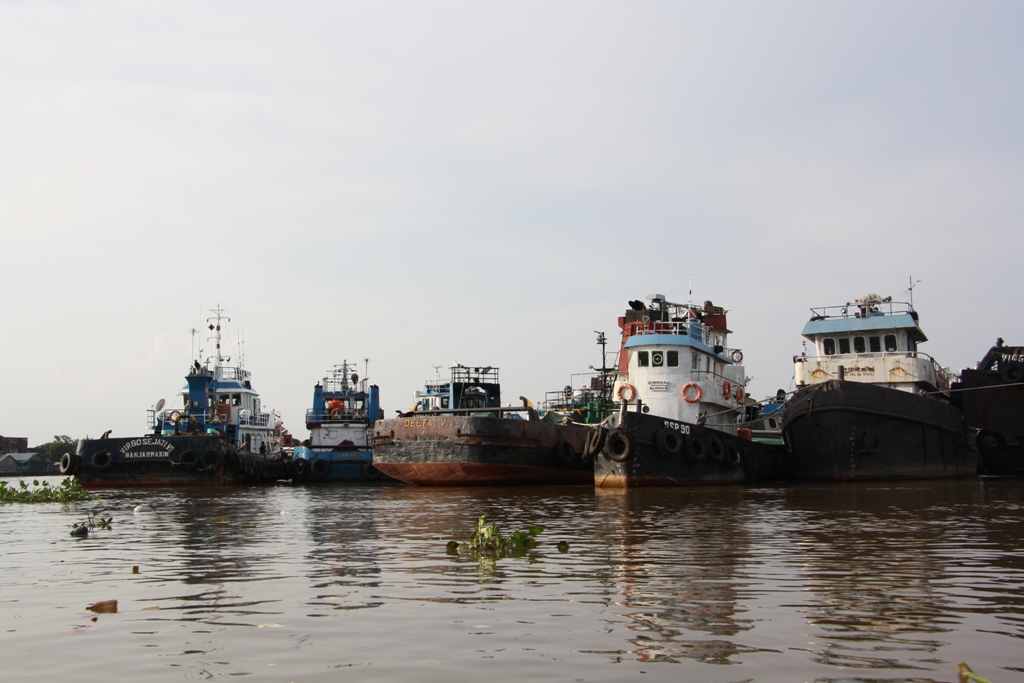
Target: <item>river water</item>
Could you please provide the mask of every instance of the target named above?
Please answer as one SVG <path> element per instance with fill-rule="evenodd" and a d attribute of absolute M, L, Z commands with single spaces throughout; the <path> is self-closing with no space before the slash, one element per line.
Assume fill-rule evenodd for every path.
<path fill-rule="evenodd" d="M 92 502 L 0 506 L 3 579 L 0 583 L 0 677 L 6 681 L 222 680 L 279 681 L 475 681 L 484 676 L 535 681 L 957 681 L 956 664 L 963 661 L 995 683 L 1024 680 L 1024 480 L 975 479 L 937 482 L 706 488 L 606 492 L 587 487 L 467 489 L 282 485 L 202 491 L 176 490 L 100 492 Z M 451 528 L 465 538 L 482 512 L 506 531 L 533 523 L 546 528 L 531 556 L 490 561 L 446 554 Z M 70 537 L 71 525 L 91 513 L 113 518 L 112 526 L 81 540 Z M 118 613 L 93 614 L 86 605 L 116 598 Z"/>

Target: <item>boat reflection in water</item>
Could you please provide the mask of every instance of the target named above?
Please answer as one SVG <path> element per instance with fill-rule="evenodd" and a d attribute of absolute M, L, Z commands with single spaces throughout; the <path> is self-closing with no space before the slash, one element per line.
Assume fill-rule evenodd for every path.
<path fill-rule="evenodd" d="M 1024 492 L 1018 479 L 988 478 L 905 482 L 600 490 L 576 486 L 500 487 L 235 487 L 227 489 L 107 489 L 83 507 L 32 505 L 5 508 L 0 533 L 8 579 L 0 587 L 0 604 L 19 618 L 8 620 L 0 666 L 10 680 L 92 681 L 98 669 L 114 680 L 134 680 L 143 669 L 151 680 L 243 676 L 256 680 L 322 680 L 326 671 L 349 679 L 451 683 L 496 666 L 526 680 L 650 681 L 951 681 L 961 660 L 992 681 L 1020 680 L 1024 616 Z M 491 561 L 445 551 L 450 529 L 464 539 L 483 512 L 506 533 L 531 523 L 546 527 L 534 552 Z M 74 540 L 66 527 L 76 516 L 100 509 L 115 517 L 114 527 Z M 115 597 L 119 613 L 96 617 L 83 606 Z"/>
<path fill-rule="evenodd" d="M 650 494 L 620 489 L 598 489 L 596 512 L 609 525 L 604 537 L 616 539 L 604 584 L 619 617 L 626 619 L 630 633 L 628 655 L 641 662 L 677 662 L 686 658 L 719 664 L 738 663 L 731 660 L 738 654 L 756 652 L 758 648 L 744 642 L 744 635 L 754 625 L 741 606 L 744 556 L 750 551 L 751 533 L 739 516 L 725 512 L 742 506 L 743 492 L 733 487 L 714 488 L 715 496 L 694 495 L 691 503 L 666 508 L 657 501 L 652 506 Z"/>

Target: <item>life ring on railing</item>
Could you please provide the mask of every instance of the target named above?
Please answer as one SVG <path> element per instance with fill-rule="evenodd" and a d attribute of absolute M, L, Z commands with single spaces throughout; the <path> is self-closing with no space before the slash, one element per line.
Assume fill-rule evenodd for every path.
<path fill-rule="evenodd" d="M 724 380 L 722 386 L 723 397 L 726 399 L 730 399 L 732 396 L 732 385 L 728 380 Z"/>
<path fill-rule="evenodd" d="M 620 400 L 626 403 L 632 402 L 636 396 L 636 390 L 630 383 L 623 383 L 617 391 L 617 395 Z M 623 397 L 627 390 L 629 394 L 628 398 Z"/>
<path fill-rule="evenodd" d="M 734 363 L 738 363 L 742 362 L 743 358 L 743 354 L 741 350 L 736 349 L 731 352 L 731 358 Z"/>
<path fill-rule="evenodd" d="M 342 415 L 342 411 L 339 409 L 335 408 L 330 411 L 330 415 L 331 419 L 340 419 Z"/>
<path fill-rule="evenodd" d="M 699 383 L 695 382 L 689 382 L 684 384 L 680 391 L 680 396 L 686 403 L 697 403 L 702 397 L 702 389 Z M 690 388 L 696 389 L 696 393 L 692 397 L 689 393 Z"/>
<path fill-rule="evenodd" d="M 738 385 L 735 390 L 735 396 L 738 403 L 742 404 L 745 398 L 745 392 L 743 386 Z"/>
<path fill-rule="evenodd" d="M 172 410 L 168 415 L 168 419 L 171 423 L 176 424 L 180 420 L 181 416 L 180 411 L 176 410 Z"/>

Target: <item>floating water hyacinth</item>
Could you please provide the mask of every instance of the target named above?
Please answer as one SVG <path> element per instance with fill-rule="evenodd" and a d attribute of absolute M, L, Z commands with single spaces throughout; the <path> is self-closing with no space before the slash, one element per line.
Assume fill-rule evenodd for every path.
<path fill-rule="evenodd" d="M 453 540 L 448 542 L 447 547 L 448 554 L 469 554 L 478 556 L 482 555 L 493 557 L 514 556 L 522 553 L 537 546 L 536 536 L 542 533 L 544 528 L 538 525 L 530 525 L 523 529 L 519 529 L 503 537 L 496 523 L 486 523 L 487 514 L 482 514 L 479 518 L 473 533 L 464 541 Z M 450 530 L 451 535 L 455 536 L 455 530 Z"/>
<path fill-rule="evenodd" d="M 32 484 L 36 488 L 30 488 L 27 482 L 20 480 L 18 487 L 8 486 L 7 482 L 0 480 L 0 502 L 35 503 L 58 502 L 65 503 L 92 499 L 94 497 L 76 481 L 69 477 L 64 479 L 58 486 L 52 486 L 46 481 L 33 480 Z"/>

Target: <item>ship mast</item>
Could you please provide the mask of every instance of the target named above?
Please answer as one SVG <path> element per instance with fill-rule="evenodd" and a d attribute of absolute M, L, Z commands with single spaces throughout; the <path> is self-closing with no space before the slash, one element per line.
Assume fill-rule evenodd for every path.
<path fill-rule="evenodd" d="M 224 311 L 218 304 L 215 309 L 209 309 L 216 315 L 207 319 L 209 324 L 208 329 L 212 332 L 208 339 L 213 341 L 215 345 L 215 352 L 212 358 L 214 366 L 214 371 L 221 366 L 224 361 L 228 361 L 231 359 L 222 355 L 221 344 L 221 321 L 230 321 L 229 317 L 223 315 Z M 212 321 L 216 321 L 215 325 Z"/>

